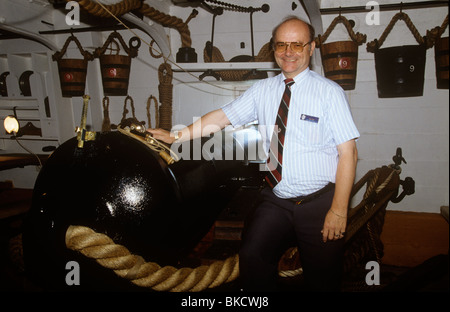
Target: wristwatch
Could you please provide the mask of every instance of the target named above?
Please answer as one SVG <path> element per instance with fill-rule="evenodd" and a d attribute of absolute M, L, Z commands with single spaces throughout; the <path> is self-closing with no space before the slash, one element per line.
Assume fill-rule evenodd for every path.
<path fill-rule="evenodd" d="M 177 143 L 180 137 L 179 135 L 180 131 L 173 131 L 174 139 L 175 137 L 174 143 Z"/>

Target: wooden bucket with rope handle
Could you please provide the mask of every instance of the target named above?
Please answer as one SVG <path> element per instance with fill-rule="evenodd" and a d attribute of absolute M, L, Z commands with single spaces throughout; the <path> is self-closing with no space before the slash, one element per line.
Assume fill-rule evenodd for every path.
<path fill-rule="evenodd" d="M 57 61 L 62 95 L 64 97 L 68 97 L 83 96 L 85 93 L 85 89 L 88 61 L 93 60 L 93 55 L 87 51 L 84 50 L 76 37 L 73 34 L 68 37 L 61 51 L 56 52 L 52 57 L 53 61 Z M 68 46 L 73 40 L 84 58 L 63 58 L 67 51 Z"/>
<path fill-rule="evenodd" d="M 358 46 L 366 41 L 366 36 L 359 33 L 355 34 L 349 21 L 344 16 L 338 15 L 332 22 L 322 37 L 320 34 L 315 40 L 316 47 L 320 47 L 322 63 L 325 76 L 339 84 L 344 90 L 353 90 L 355 87 L 356 81 L 358 54 Z M 331 42 L 324 44 L 332 31 L 338 23 L 343 23 L 345 26 L 352 40 Z"/>
<path fill-rule="evenodd" d="M 435 48 L 434 53 L 435 57 L 436 77 L 436 85 L 438 89 L 449 89 L 449 37 L 442 37 L 443 34 L 448 26 L 448 14 L 440 27 L 438 26 L 431 30 L 427 31 L 427 35 L 426 37 L 431 43 L 428 45 L 433 45 L 434 43 Z"/>
<path fill-rule="evenodd" d="M 109 36 L 102 47 L 95 50 L 94 55 L 99 58 L 100 62 L 103 88 L 104 94 L 108 96 L 124 96 L 128 94 L 128 89 L 131 66 L 131 59 L 137 56 L 137 52 L 140 45 L 140 39 L 136 37 L 132 37 L 129 42 L 129 47 L 128 47 L 119 33 L 114 30 Z M 119 42 L 127 54 L 123 55 L 118 54 L 120 51 Z M 111 50 L 111 54 L 105 54 L 107 49 Z M 113 44 L 116 45 L 116 49 L 111 48 Z M 112 50 L 116 50 L 116 54 L 112 54 Z"/>

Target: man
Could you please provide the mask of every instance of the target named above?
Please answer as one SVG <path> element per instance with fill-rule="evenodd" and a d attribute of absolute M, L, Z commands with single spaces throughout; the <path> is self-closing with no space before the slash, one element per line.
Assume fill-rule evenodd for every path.
<path fill-rule="evenodd" d="M 339 290 L 341 277 L 344 237 L 350 193 L 354 182 L 357 159 L 356 139 L 360 136 L 354 124 L 345 94 L 340 86 L 310 70 L 308 66 L 315 47 L 313 27 L 296 17 L 290 17 L 275 28 L 272 37 L 275 59 L 282 71 L 280 75 L 258 81 L 237 99 L 224 107 L 206 114 L 192 125 L 183 129 L 175 135 L 161 129 L 149 130 L 155 138 L 171 143 L 211 134 L 206 132 L 211 124 L 222 129 L 228 125 L 238 126 L 257 120 L 260 125 L 271 125 L 261 129 L 270 163 L 275 160 L 268 172 L 267 182 L 271 186 L 261 191 L 262 202 L 253 214 L 243 236 L 240 254 L 240 273 L 244 290 L 275 290 L 278 260 L 293 242 L 298 246 L 304 277 L 309 290 Z M 278 138 L 271 139 L 275 129 L 284 135 L 279 144 L 273 144 Z M 271 148 L 279 146 L 279 155 L 271 158 Z M 284 115 L 284 126 L 278 126 L 280 114 Z M 284 104 L 287 108 L 283 113 L 279 113 L 279 107 Z"/>

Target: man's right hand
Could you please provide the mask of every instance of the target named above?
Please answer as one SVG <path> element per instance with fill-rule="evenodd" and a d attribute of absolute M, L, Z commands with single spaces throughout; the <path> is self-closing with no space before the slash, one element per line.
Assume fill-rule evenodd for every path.
<path fill-rule="evenodd" d="M 147 129 L 146 131 L 150 133 L 154 138 L 160 141 L 164 142 L 168 144 L 174 144 L 172 143 L 176 140 L 175 139 L 174 135 L 170 131 L 159 128 L 154 128 L 156 129 Z"/>

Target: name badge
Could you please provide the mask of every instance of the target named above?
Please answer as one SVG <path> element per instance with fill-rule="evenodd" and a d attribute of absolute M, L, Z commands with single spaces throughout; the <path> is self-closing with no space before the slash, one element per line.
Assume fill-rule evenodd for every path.
<path fill-rule="evenodd" d="M 300 119 L 306 121 L 312 122 L 314 123 L 318 123 L 319 119 L 318 117 L 308 115 L 304 114 L 301 114 L 301 115 Z"/>

